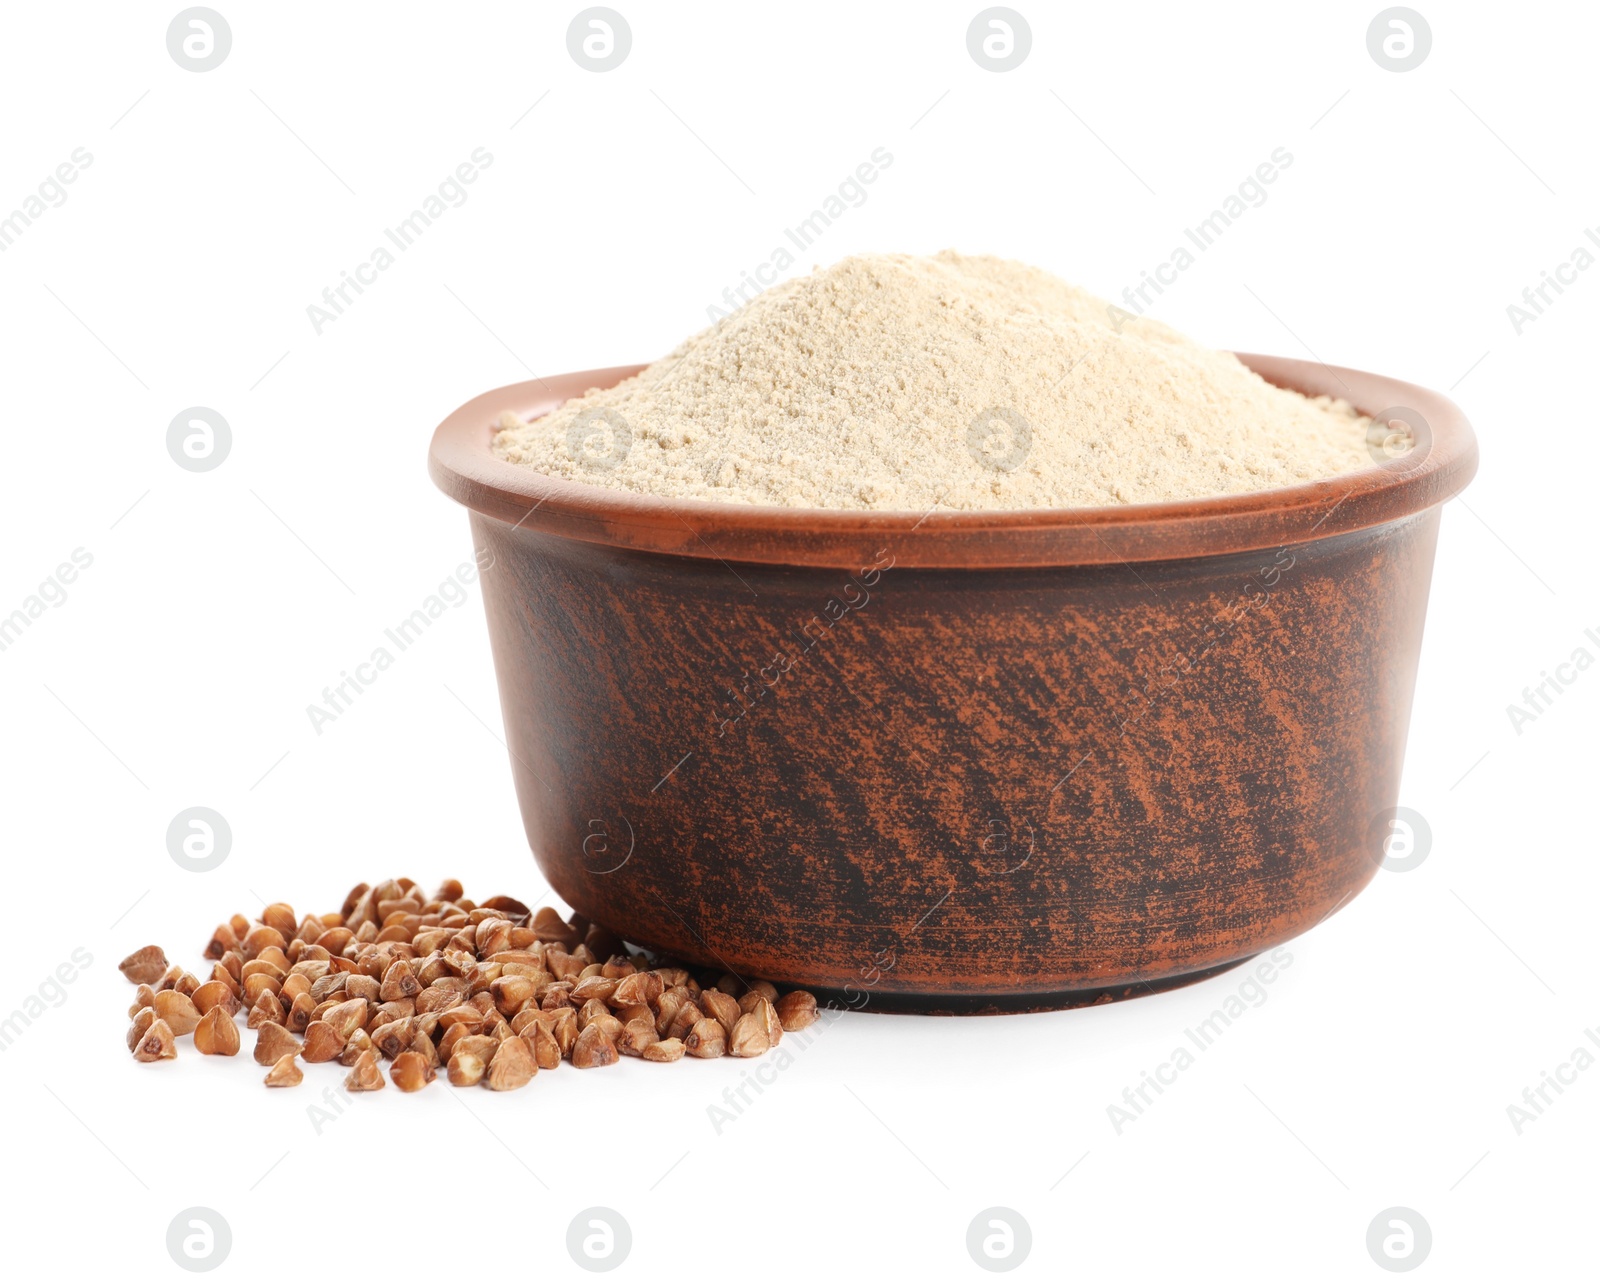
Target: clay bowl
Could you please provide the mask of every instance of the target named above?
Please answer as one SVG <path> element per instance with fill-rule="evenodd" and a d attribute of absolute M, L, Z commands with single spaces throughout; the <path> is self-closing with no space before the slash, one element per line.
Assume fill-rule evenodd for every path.
<path fill-rule="evenodd" d="M 1396 802 L 1441 507 L 1476 471 L 1477 442 L 1458 408 L 1439 394 L 1373 374 L 1251 354 L 1240 358 L 1272 382 L 1310 394 L 1340 394 L 1370 414 L 1401 406 L 1424 423 L 1411 453 L 1333 480 L 1239 497 L 1113 508 L 992 513 L 850 513 L 661 500 L 545 477 L 490 455 L 491 424 L 506 409 L 529 417 L 635 369 L 575 373 L 503 388 L 471 400 L 436 429 L 429 466 L 440 489 L 469 509 L 474 544 L 493 558 L 482 582 L 515 785 L 530 846 L 552 888 L 582 913 L 639 943 L 750 978 L 806 985 L 855 1008 L 977 1013 L 1067 1007 L 1159 991 L 1221 971 L 1311 928 L 1365 886 L 1382 859 L 1383 812 Z"/>

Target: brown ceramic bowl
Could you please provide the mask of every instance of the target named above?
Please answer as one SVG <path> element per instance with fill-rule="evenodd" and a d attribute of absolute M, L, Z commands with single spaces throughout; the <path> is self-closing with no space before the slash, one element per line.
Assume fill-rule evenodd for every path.
<path fill-rule="evenodd" d="M 531 848 L 554 890 L 585 915 L 642 944 L 739 974 L 828 991 L 854 1007 L 967 1013 L 1062 1007 L 1132 996 L 1197 980 L 1296 936 L 1338 908 L 1374 875 L 1399 781 L 1441 507 L 1476 471 L 1476 439 L 1457 407 L 1437 393 L 1371 374 L 1279 358 L 1242 356 L 1264 378 L 1306 393 L 1342 395 L 1370 414 L 1401 406 L 1426 420 L 1417 447 L 1397 460 L 1327 481 L 1236 497 L 1112 508 L 933 514 L 819 511 L 655 499 L 544 476 L 491 456 L 491 425 L 503 410 L 531 417 L 634 369 L 581 372 L 499 389 L 465 404 L 436 430 L 429 463 L 435 483 L 468 509 L 475 543 L 494 557 L 482 581 L 515 783 Z"/>

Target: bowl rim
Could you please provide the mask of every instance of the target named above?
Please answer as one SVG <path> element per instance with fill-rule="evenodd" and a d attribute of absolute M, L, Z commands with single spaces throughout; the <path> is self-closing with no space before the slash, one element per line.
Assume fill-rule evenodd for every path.
<path fill-rule="evenodd" d="M 995 568 L 1122 564 L 1234 554 L 1337 536 L 1417 515 L 1459 494 L 1477 471 L 1476 436 L 1461 410 L 1442 393 L 1366 371 L 1283 357 L 1238 352 L 1238 359 L 1269 382 L 1305 394 L 1341 397 L 1369 416 L 1401 407 L 1416 411 L 1426 424 L 1420 447 L 1398 458 L 1320 481 L 1245 494 L 1148 504 L 990 511 L 861 511 L 765 506 L 655 497 L 546 475 L 495 456 L 488 445 L 501 412 L 537 417 L 591 388 L 608 387 L 646 367 L 635 365 L 561 374 L 503 386 L 465 402 L 436 427 L 429 451 L 429 474 L 443 492 L 472 511 L 523 530 L 624 550 L 741 563 L 856 569 L 881 563 L 930 568 Z"/>

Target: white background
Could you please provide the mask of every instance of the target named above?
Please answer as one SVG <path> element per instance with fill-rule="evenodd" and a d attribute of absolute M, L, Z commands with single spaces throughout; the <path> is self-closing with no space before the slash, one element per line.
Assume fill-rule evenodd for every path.
<path fill-rule="evenodd" d="M 1403 75 L 1376 66 L 1365 37 L 1379 4 L 1028 4 L 1032 54 L 1011 73 L 981 70 L 965 47 L 976 4 L 677 4 L 615 0 L 632 26 L 632 53 L 611 73 L 583 70 L 565 47 L 577 5 L 217 4 L 233 29 L 228 60 L 202 75 L 178 67 L 164 44 L 177 5 L 12 6 L 0 52 L 0 217 L 82 146 L 93 164 L 0 255 L 0 400 L 6 441 L 0 615 L 18 607 L 79 546 L 94 562 L 1 656 L 8 885 L 0 1017 L 22 1008 L 77 947 L 93 959 L 5 1049 L 7 1270 L 30 1274 L 76 1256 L 134 1275 L 175 1275 L 166 1226 L 187 1205 L 214 1208 L 233 1231 L 222 1274 L 263 1275 L 287 1265 L 457 1267 L 497 1255 L 552 1274 L 580 1274 L 565 1250 L 566 1225 L 586 1205 L 615 1208 L 634 1233 L 624 1273 L 868 1271 L 977 1275 L 964 1235 L 979 1210 L 1006 1205 L 1032 1225 L 1025 1275 L 1377 1276 L 1364 1241 L 1374 1214 L 1396 1204 L 1423 1214 L 1435 1240 L 1423 1274 L 1496 1276 L 1590 1270 L 1600 1069 L 1589 1069 L 1518 1135 L 1506 1110 L 1600 1025 L 1594 940 L 1597 669 L 1518 735 L 1505 709 L 1600 627 L 1592 560 L 1597 269 L 1517 335 L 1505 309 L 1600 226 L 1592 5 L 1421 5 L 1434 33 L 1429 59 Z M 1450 392 L 1478 428 L 1482 473 L 1445 512 L 1401 799 L 1432 825 L 1433 851 L 1415 872 L 1388 875 L 1308 937 L 1270 994 L 1120 1135 L 1106 1111 L 1236 987 L 1239 975 L 1151 999 L 1072 1013 L 970 1020 L 846 1016 L 720 1133 L 706 1111 L 744 1068 L 732 1060 L 547 1073 L 522 1092 L 385 1090 L 318 1126 L 307 1110 L 343 1073 L 314 1067 L 299 1091 L 264 1091 L 250 1056 L 138 1067 L 125 1054 L 122 955 L 151 940 L 192 964 L 217 921 L 276 899 L 324 912 L 358 879 L 460 875 L 473 895 L 543 891 L 517 818 L 477 589 L 318 737 L 304 710 L 471 554 L 465 516 L 432 488 L 423 469 L 429 432 L 460 401 L 512 380 L 654 358 L 704 323 L 711 304 L 879 146 L 894 163 L 794 270 L 863 250 L 993 252 L 1030 261 L 1115 298 L 1280 146 L 1294 165 L 1159 302 L 1154 314 L 1210 344 L 1353 364 Z M 494 162 L 422 239 L 319 336 L 306 311 L 479 146 Z M 167 822 L 193 804 L 225 814 L 235 843 L 221 868 L 196 875 L 167 856 Z M 194 475 L 167 456 L 167 423 L 195 404 L 223 414 L 234 440 L 222 467 Z"/>

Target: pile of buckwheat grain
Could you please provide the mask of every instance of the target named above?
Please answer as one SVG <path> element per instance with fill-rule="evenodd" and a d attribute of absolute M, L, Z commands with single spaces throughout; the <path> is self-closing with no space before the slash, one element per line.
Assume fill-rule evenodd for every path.
<path fill-rule="evenodd" d="M 451 1084 L 511 1091 L 566 1060 L 580 1068 L 613 1065 L 624 1055 L 662 1063 L 690 1057 L 755 1057 L 819 1017 L 814 996 L 723 973 L 693 975 L 682 965 L 648 962 L 606 929 L 575 914 L 565 921 L 549 906 L 534 913 L 514 898 L 496 895 L 477 905 L 450 879 L 425 900 L 415 881 L 401 878 L 353 888 L 338 912 L 301 918 L 284 902 L 267 906 L 255 924 L 241 914 L 218 926 L 203 954 L 214 963 L 206 980 L 167 960 L 161 947 L 141 947 L 118 966 L 138 988 L 126 1042 L 138 1062 L 176 1058 L 178 1039 L 190 1035 L 199 1054 L 232 1056 L 240 1051 L 239 1013 L 256 1035 L 254 1055 L 270 1088 L 302 1082 L 301 1063 L 336 1062 L 349 1069 L 344 1086 L 353 1092 L 384 1088 L 383 1059 L 389 1062 L 389 1078 L 401 1091 L 417 1091 L 444 1072 Z"/>

